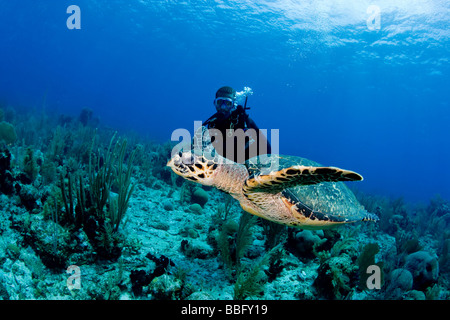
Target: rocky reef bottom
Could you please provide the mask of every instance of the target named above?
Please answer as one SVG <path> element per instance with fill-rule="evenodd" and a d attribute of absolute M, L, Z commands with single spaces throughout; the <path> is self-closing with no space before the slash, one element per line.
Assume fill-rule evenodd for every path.
<path fill-rule="evenodd" d="M 449 299 L 450 259 L 450 202 L 437 196 L 426 205 L 409 205 L 402 200 L 353 191 L 366 209 L 380 217 L 380 222 L 350 225 L 334 229 L 315 231 L 301 230 L 271 223 L 243 212 L 235 200 L 215 189 L 200 186 L 177 177 L 165 167 L 173 145 L 150 142 L 130 134 L 117 138 L 117 134 L 106 128 L 97 129 L 98 124 L 89 112 L 83 111 L 78 119 L 62 116 L 52 119 L 43 115 L 20 113 L 8 108 L 0 117 L 6 129 L 0 145 L 0 300 L 40 299 L 44 300 L 115 300 L 119 299 L 154 300 L 299 300 L 362 300 Z"/>
<path fill-rule="evenodd" d="M 403 238 L 382 232 L 379 225 L 372 224 L 349 226 L 333 230 L 317 231 L 299 230 L 268 224 L 241 211 L 235 203 L 216 190 L 202 191 L 207 199 L 202 208 L 194 196 L 181 201 L 183 188 L 160 182 L 158 188 L 151 188 L 139 184 L 131 200 L 124 221 L 118 231 L 111 236 L 117 243 L 117 254 L 110 259 L 105 259 L 95 250 L 84 230 L 67 230 L 41 212 L 30 212 L 21 205 L 20 198 L 1 195 L 0 242 L 0 299 L 113 299 L 204 300 L 253 299 L 276 300 L 315 299 L 448 299 L 448 262 L 439 257 L 439 240 L 428 233 L 420 237 L 409 237 L 398 229 L 396 234 L 403 234 Z M 379 287 L 367 287 L 370 274 L 366 269 L 372 264 L 380 267 Z M 392 216 L 393 223 L 401 218 Z"/>

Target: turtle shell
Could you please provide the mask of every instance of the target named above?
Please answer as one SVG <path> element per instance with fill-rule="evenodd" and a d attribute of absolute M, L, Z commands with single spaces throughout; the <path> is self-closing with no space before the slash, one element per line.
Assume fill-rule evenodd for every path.
<path fill-rule="evenodd" d="M 358 201 L 352 191 L 348 188 L 344 182 L 323 182 L 318 184 L 308 185 L 300 185 L 283 190 L 282 194 L 292 196 L 295 198 L 289 201 L 299 201 L 314 211 L 332 215 L 350 220 L 359 220 L 372 217 Z M 251 177 L 257 175 L 264 175 L 294 166 L 300 165 L 307 166 L 322 167 L 319 163 L 313 161 L 302 157 L 281 155 L 266 155 L 264 156 L 258 156 L 247 160 L 246 165 Z"/>

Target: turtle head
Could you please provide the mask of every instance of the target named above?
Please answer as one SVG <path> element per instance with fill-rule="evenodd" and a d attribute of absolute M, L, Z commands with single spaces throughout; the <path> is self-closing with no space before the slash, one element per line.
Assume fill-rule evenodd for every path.
<path fill-rule="evenodd" d="M 169 167 L 177 174 L 188 180 L 196 182 L 205 185 L 209 186 L 213 185 L 213 177 L 216 172 L 218 165 L 215 161 L 206 159 L 204 155 L 198 155 L 190 151 L 176 153 L 168 162 L 167 165 Z"/>

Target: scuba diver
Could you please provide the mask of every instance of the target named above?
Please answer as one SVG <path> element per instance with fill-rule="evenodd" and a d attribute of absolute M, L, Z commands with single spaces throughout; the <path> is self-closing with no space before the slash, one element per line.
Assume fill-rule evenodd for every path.
<path fill-rule="evenodd" d="M 252 90 L 246 88 L 246 95 L 244 107 L 236 102 L 236 91 L 232 88 L 228 86 L 223 86 L 216 93 L 214 102 L 217 112 L 203 123 L 206 128 L 219 130 L 222 136 L 221 139 L 216 138 L 211 141 L 213 145 L 219 154 L 228 159 L 238 163 L 242 163 L 251 158 L 260 155 L 271 153 L 271 147 L 266 137 L 246 112 L 247 108 L 248 90 Z M 230 145 L 235 147 L 231 150 Z"/>

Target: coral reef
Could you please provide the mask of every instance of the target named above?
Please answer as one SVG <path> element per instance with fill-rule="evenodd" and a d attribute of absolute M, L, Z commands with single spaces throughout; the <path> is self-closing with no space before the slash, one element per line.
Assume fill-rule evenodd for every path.
<path fill-rule="evenodd" d="M 436 283 L 438 279 L 439 273 L 439 266 L 438 262 L 437 257 L 432 256 L 429 252 L 425 251 L 418 251 L 407 256 L 405 263 L 405 269 L 409 270 L 413 276 L 413 288 L 419 290 L 425 290 Z"/>
<path fill-rule="evenodd" d="M 101 125 L 93 110 L 84 107 L 77 116 L 17 113 L 11 107 L 0 114 L 1 130 L 13 128 L 16 138 L 0 138 L 0 189 L 0 299 L 181 299 L 359 299 L 449 299 L 450 263 L 450 203 L 438 195 L 425 205 L 410 205 L 403 200 L 354 192 L 367 210 L 381 217 L 378 224 L 348 226 L 327 230 L 300 230 L 269 222 L 243 212 L 235 200 L 219 191 L 181 180 L 164 167 L 174 144 L 156 142 L 125 132 L 116 132 Z M 76 289 L 67 285 L 69 265 L 80 269 L 80 285 Z M 373 265 L 380 269 L 380 288 L 367 287 Z"/>
<path fill-rule="evenodd" d="M 0 125 L 0 141 L 3 141 L 7 144 L 11 144 L 15 142 L 17 138 L 17 135 L 15 129 L 13 125 L 7 122 L 1 120 Z"/>

